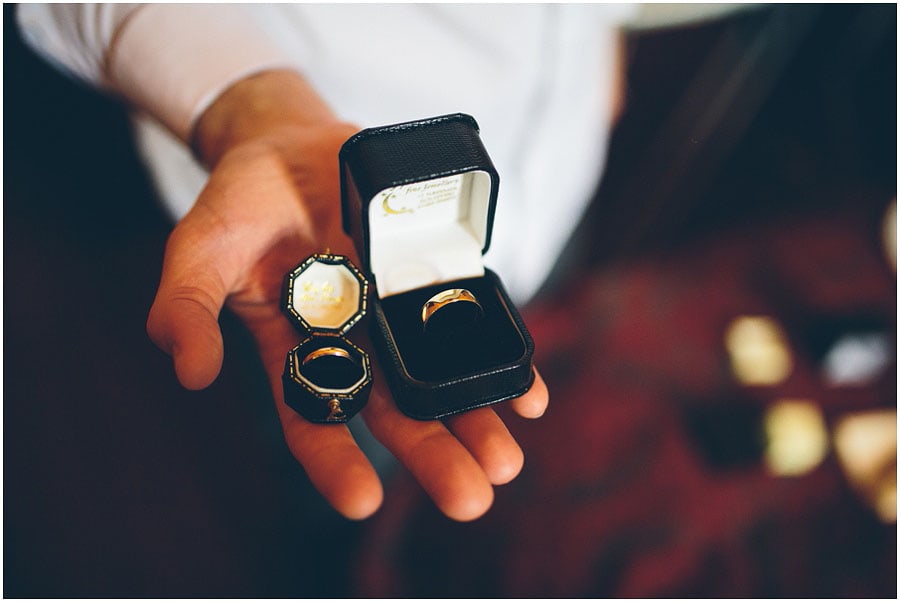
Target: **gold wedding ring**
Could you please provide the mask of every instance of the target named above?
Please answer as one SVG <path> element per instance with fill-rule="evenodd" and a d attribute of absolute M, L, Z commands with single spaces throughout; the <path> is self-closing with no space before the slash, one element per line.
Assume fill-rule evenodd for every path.
<path fill-rule="evenodd" d="M 477 307 L 480 313 L 483 312 L 483 308 L 474 295 L 469 290 L 460 288 L 454 288 L 445 290 L 438 293 L 425 302 L 422 308 L 422 319 L 423 325 L 427 327 L 428 322 L 432 317 L 436 313 L 448 305 L 459 302 L 472 303 Z"/>
<path fill-rule="evenodd" d="M 337 347 L 329 346 L 317 349 L 308 354 L 302 361 L 301 365 L 305 366 L 309 363 L 324 357 L 336 357 L 345 359 L 354 362 L 350 354 L 347 350 Z"/>

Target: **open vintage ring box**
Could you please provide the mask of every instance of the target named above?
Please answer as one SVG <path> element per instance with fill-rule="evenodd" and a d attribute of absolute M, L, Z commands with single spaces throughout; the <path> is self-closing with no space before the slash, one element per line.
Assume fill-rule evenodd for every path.
<path fill-rule="evenodd" d="M 375 287 L 372 303 L 372 339 L 397 406 L 408 416 L 419 419 L 435 419 L 516 397 L 528 391 L 533 381 L 533 341 L 497 275 L 483 266 L 483 255 L 489 247 L 499 181 L 499 177 L 481 141 L 477 124 L 469 115 L 455 114 L 430 119 L 363 130 L 349 139 L 340 150 L 341 187 L 344 228 L 353 239 L 365 275 Z M 465 300 L 474 295 L 480 308 L 477 315 L 440 308 L 445 323 L 438 333 L 423 329 L 424 305 L 449 289 L 463 289 Z"/>
<path fill-rule="evenodd" d="M 281 299 L 284 311 L 298 329 L 307 337 L 287 354 L 282 380 L 286 404 L 310 421 L 318 423 L 345 423 L 365 405 L 372 385 L 371 369 L 368 355 L 344 336 L 366 314 L 368 285 L 362 274 L 346 257 L 324 253 L 310 256 L 285 276 Z"/>

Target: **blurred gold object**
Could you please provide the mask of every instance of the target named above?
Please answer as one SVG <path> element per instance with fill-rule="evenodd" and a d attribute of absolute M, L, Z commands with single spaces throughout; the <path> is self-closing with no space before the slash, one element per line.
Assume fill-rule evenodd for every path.
<path fill-rule="evenodd" d="M 874 510 L 883 522 L 895 523 L 897 519 L 897 416 L 896 409 L 880 409 L 852 413 L 841 418 L 835 425 L 833 440 L 837 458 L 850 484 Z"/>
<path fill-rule="evenodd" d="M 809 400 L 785 399 L 776 402 L 768 408 L 764 417 L 764 429 L 766 437 L 765 459 L 768 469 L 777 476 L 799 476 L 812 470 L 820 464 L 827 454 L 829 445 L 827 429 L 822 413 L 816 404 Z"/>
<path fill-rule="evenodd" d="M 729 355 L 733 373 L 740 383 L 753 386 L 778 384 L 788 377 L 793 367 L 793 361 L 786 337 L 780 327 L 774 319 L 764 316 L 739 316 L 730 323 L 725 334 L 725 345 Z"/>

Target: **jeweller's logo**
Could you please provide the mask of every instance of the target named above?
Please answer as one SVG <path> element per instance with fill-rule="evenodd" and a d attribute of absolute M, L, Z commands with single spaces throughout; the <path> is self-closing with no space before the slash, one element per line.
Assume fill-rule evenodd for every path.
<path fill-rule="evenodd" d="M 397 198 L 396 190 L 392 190 L 384 195 L 382 206 L 385 216 L 392 215 L 397 215 L 407 213 L 414 213 L 413 209 L 406 207 L 399 207 L 391 206 L 391 201 Z"/>
<path fill-rule="evenodd" d="M 459 200 L 463 184 L 463 175 L 455 175 L 428 181 L 398 186 L 384 190 L 380 193 L 382 217 L 394 216 L 424 212 L 433 213 L 446 211 L 452 214 L 456 204 Z"/>

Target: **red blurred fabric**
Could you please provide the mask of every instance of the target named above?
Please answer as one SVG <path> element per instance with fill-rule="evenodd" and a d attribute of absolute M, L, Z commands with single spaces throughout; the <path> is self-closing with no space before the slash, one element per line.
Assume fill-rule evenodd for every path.
<path fill-rule="evenodd" d="M 829 216 L 747 228 L 693 243 L 675 254 L 659 254 L 601 270 L 582 273 L 525 314 L 536 343 L 538 365 L 551 391 L 551 407 L 543 418 L 529 423 L 504 411 L 527 456 L 521 477 L 498 490 L 495 507 L 473 524 L 457 524 L 441 516 L 405 472 L 399 476 L 359 555 L 357 594 L 375 597 L 431 596 L 588 597 L 896 596 L 896 528 L 880 524 L 850 489 L 833 454 L 810 473 L 797 477 L 770 477 L 758 455 L 729 449 L 759 427 L 758 419 L 766 405 L 784 397 L 814 400 L 830 422 L 849 410 L 896 405 L 896 363 L 865 387 L 828 388 L 817 363 L 808 354 L 806 319 L 875 314 L 896 334 L 896 278 L 881 254 L 877 218 L 861 212 L 843 211 Z M 771 316 L 787 331 L 796 367 L 785 381 L 772 387 L 741 387 L 732 377 L 723 340 L 724 328 L 734 317 L 747 314 Z M 711 445 L 692 426 L 692 416 L 715 407 L 707 426 L 715 433 L 719 422 L 736 433 Z"/>

